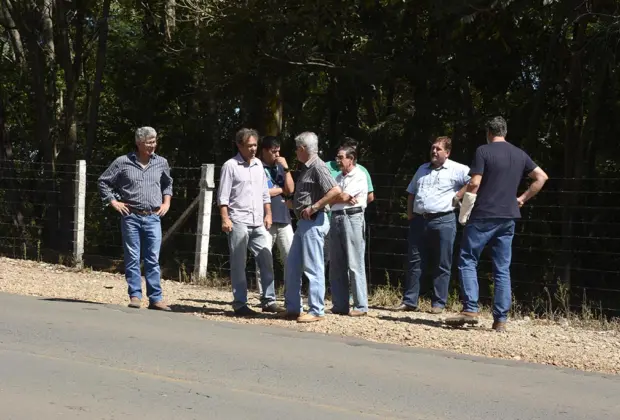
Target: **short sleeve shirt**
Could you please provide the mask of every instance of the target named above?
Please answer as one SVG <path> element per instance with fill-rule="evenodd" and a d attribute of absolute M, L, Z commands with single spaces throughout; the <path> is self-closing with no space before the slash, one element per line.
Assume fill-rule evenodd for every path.
<path fill-rule="evenodd" d="M 521 215 L 517 200 L 517 192 L 522 179 L 538 167 L 524 151 L 508 142 L 495 142 L 478 147 L 471 166 L 470 175 L 482 175 L 482 179 L 472 211 L 470 220 L 476 220 L 494 218 L 519 219 Z"/>
<path fill-rule="evenodd" d="M 468 166 L 447 159 L 440 168 L 434 168 L 430 162 L 420 166 L 413 177 L 407 188 L 408 193 L 414 195 L 414 203 L 413 212 L 418 214 L 429 213 L 440 213 L 454 211 L 453 200 L 455 195 L 470 179 Z"/>
<path fill-rule="evenodd" d="M 367 206 L 368 186 L 366 177 L 363 171 L 357 166 L 346 175 L 341 172 L 336 179 L 337 184 L 342 190 L 344 192 L 357 199 L 358 203 L 354 205 L 347 203 L 336 203 L 331 206 L 332 211 L 356 207 L 364 208 Z"/>
<path fill-rule="evenodd" d="M 314 156 L 309 160 L 301 165 L 301 169 L 296 184 L 293 203 L 294 212 L 299 219 L 302 211 L 322 198 L 330 190 L 337 185 L 334 179 L 331 175 L 325 163 L 318 156 Z"/>
<path fill-rule="evenodd" d="M 356 167 L 362 171 L 365 176 L 367 183 L 367 187 L 368 193 L 374 192 L 374 189 L 370 175 L 367 169 L 363 166 L 359 164 L 356 164 Z M 326 164 L 333 178 L 336 179 L 341 172 L 341 171 L 336 161 L 330 161 L 325 163 Z"/>

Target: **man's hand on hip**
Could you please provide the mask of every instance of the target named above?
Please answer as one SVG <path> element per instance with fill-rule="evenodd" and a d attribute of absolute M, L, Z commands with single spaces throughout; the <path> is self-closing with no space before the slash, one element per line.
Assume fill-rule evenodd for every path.
<path fill-rule="evenodd" d="M 112 200 L 110 203 L 111 206 L 122 215 L 129 215 L 130 211 L 126 204 L 122 202 L 116 200 Z"/>
<path fill-rule="evenodd" d="M 301 214 L 302 219 L 306 220 L 310 220 L 312 215 L 317 212 L 316 211 L 314 207 L 315 206 L 309 206 L 304 209 Z"/>
<path fill-rule="evenodd" d="M 155 214 L 156 214 L 161 217 L 162 217 L 169 211 L 170 205 L 169 203 L 163 203 Z"/>

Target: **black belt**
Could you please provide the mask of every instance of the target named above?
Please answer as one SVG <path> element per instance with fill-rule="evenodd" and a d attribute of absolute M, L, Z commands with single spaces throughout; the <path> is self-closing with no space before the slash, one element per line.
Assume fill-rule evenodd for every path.
<path fill-rule="evenodd" d="M 454 214 L 454 211 L 446 211 L 448 212 L 430 213 L 414 213 L 415 216 L 420 216 L 424 218 L 425 219 L 432 219 L 436 218 L 450 214 Z"/>
<path fill-rule="evenodd" d="M 354 208 L 350 208 L 341 210 L 334 210 L 333 209 L 332 214 L 337 215 L 351 215 L 363 212 L 363 208 L 359 207 L 352 207 Z"/>

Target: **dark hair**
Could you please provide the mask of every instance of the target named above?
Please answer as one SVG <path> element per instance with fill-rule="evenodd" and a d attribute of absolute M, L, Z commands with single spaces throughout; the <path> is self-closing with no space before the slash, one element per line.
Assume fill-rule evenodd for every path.
<path fill-rule="evenodd" d="M 258 140 L 259 136 L 257 131 L 253 129 L 247 128 L 242 128 L 236 133 L 235 138 L 235 143 L 238 145 L 243 145 L 249 138 L 254 137 L 255 137 L 258 142 Z"/>
<path fill-rule="evenodd" d="M 281 147 L 280 142 L 277 137 L 273 136 L 265 136 L 261 141 L 260 149 L 270 149 L 276 147 Z"/>
<path fill-rule="evenodd" d="M 346 146 L 342 145 L 338 150 L 338 151 L 342 151 L 344 152 L 346 157 L 352 159 L 355 163 L 357 160 L 357 151 L 355 147 L 350 146 Z"/>
<path fill-rule="evenodd" d="M 497 116 L 487 121 L 486 126 L 487 131 L 491 136 L 496 137 L 505 137 L 507 133 L 507 122 L 502 116 Z"/>
<path fill-rule="evenodd" d="M 444 148 L 447 152 L 451 152 L 452 146 L 452 142 L 450 137 L 444 136 L 440 136 L 435 139 L 432 144 L 441 143 L 442 143 Z"/>
<path fill-rule="evenodd" d="M 344 138 L 341 144 L 341 148 L 346 147 L 350 147 L 357 150 L 359 142 L 354 139 L 350 137 L 344 137 Z"/>

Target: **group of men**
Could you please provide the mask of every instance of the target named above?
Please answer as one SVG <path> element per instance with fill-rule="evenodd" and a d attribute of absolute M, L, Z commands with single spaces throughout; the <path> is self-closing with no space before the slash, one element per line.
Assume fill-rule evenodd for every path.
<path fill-rule="evenodd" d="M 293 179 L 287 160 L 280 155 L 280 144 L 275 137 L 260 138 L 256 130 L 244 128 L 236 132 L 235 143 L 239 152 L 222 166 L 217 196 L 223 230 L 228 238 L 234 314 L 238 316 L 253 316 L 257 313 L 248 306 L 246 270 L 247 252 L 252 252 L 258 265 L 262 311 L 304 323 L 320 321 L 325 315 L 325 262 L 329 263 L 329 277 L 333 306 L 330 313 L 358 317 L 368 314 L 368 298 L 365 268 L 365 208 L 375 197 L 369 173 L 358 161 L 357 143 L 349 138 L 339 147 L 335 159 L 326 163 L 319 157 L 319 143 L 316 133 L 304 132 L 295 137 L 296 157 L 299 164 L 297 180 Z M 458 219 L 465 226 L 458 256 L 458 267 L 463 307 L 462 313 L 444 320 L 449 324 L 476 323 L 479 312 L 477 268 L 482 251 L 488 243 L 491 248 L 494 281 L 493 328 L 503 332 L 511 302 L 510 267 L 512 242 L 516 219 L 520 218 L 520 207 L 540 191 L 547 179 L 545 172 L 522 150 L 506 141 L 507 125 L 503 117 L 495 117 L 486 123 L 486 144 L 477 148 L 471 167 L 449 160 L 452 146 L 450 137 L 438 137 L 431 146 L 430 161 L 420 165 L 408 186 L 407 214 L 409 221 L 408 246 L 408 266 L 402 301 L 395 311 L 417 311 L 422 277 L 428 272 L 433 279 L 432 314 L 442 313 L 447 302 Z M 152 127 L 142 127 L 136 131 L 137 151 L 117 158 L 98 180 L 103 201 L 120 213 L 130 307 L 140 308 L 142 296 L 140 258 L 144 259 L 149 309 L 170 310 L 162 301 L 158 258 L 161 241 L 161 219 L 169 209 L 172 195 L 172 179 L 167 161 L 155 153 L 157 135 Z M 285 301 L 283 308 L 276 303 L 272 249 L 276 243 L 284 264 Z M 308 279 L 308 311 L 304 313 L 301 289 L 303 275 Z M 524 174 L 533 180 L 525 192 L 517 197 L 517 191 Z M 296 230 L 292 228 L 291 210 L 297 218 Z"/>
<path fill-rule="evenodd" d="M 368 303 L 365 269 L 365 225 L 364 212 L 368 202 L 374 195 L 367 171 L 357 164 L 357 147 L 354 141 L 346 141 L 338 150 L 335 161 L 326 163 L 318 156 L 318 136 L 313 132 L 303 132 L 295 138 L 296 156 L 300 165 L 297 183 L 293 181 L 288 163 L 280 154 L 280 144 L 275 137 L 266 137 L 259 143 L 259 135 L 255 130 L 245 128 L 238 131 L 235 138 L 238 154 L 223 164 L 221 172 L 217 198 L 222 220 L 222 230 L 228 234 L 234 314 L 238 316 L 253 316 L 257 313 L 247 305 L 246 257 L 249 249 L 258 264 L 262 311 L 306 323 L 322 320 L 325 313 L 325 260 L 329 261 L 329 275 L 333 304 L 332 313 L 357 317 L 367 315 Z M 276 302 L 272 251 L 274 243 L 278 246 L 284 265 L 285 304 L 282 308 Z M 308 312 L 304 313 L 301 292 L 303 274 L 308 280 Z M 298 219 L 295 233 L 292 228 L 291 209 Z M 350 295 L 354 299 L 350 306 Z"/>

